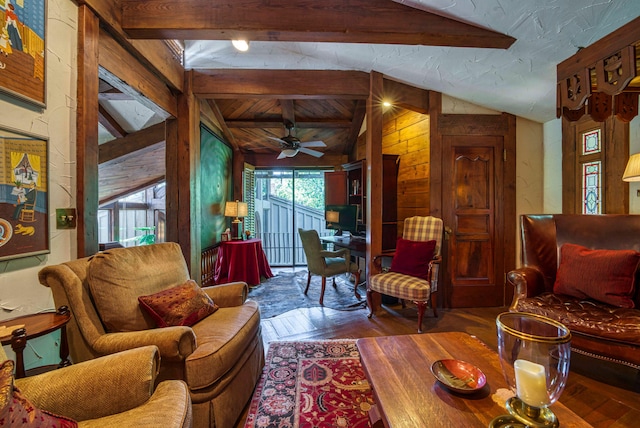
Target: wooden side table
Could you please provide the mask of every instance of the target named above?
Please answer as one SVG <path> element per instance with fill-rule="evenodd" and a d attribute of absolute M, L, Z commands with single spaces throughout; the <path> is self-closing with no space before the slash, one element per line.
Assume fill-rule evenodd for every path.
<path fill-rule="evenodd" d="M 35 374 L 50 368 L 49 366 L 36 368 L 29 370 L 29 373 L 25 372 L 23 353 L 25 347 L 28 340 L 48 334 L 59 329 L 61 330 L 60 355 L 61 362 L 56 366 L 59 368 L 71 365 L 69 358 L 69 351 L 66 330 L 66 325 L 72 317 L 67 306 L 62 306 L 55 312 L 47 312 L 22 316 L 0 322 L 0 326 L 25 325 L 23 327 L 13 330 L 11 334 L 3 336 L 0 340 L 2 345 L 11 345 L 12 348 L 16 355 L 16 378 L 22 378 L 29 374 Z"/>

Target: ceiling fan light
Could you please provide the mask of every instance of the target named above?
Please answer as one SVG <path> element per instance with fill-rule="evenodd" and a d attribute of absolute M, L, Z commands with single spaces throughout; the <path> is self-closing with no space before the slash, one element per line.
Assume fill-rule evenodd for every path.
<path fill-rule="evenodd" d="M 291 157 L 295 156 L 298 152 L 298 149 L 292 148 L 286 148 L 288 149 L 283 149 L 282 152 L 286 157 Z"/>
<path fill-rule="evenodd" d="M 249 42 L 245 40 L 232 40 L 232 43 L 235 48 L 239 51 L 244 52 L 248 51 L 249 47 Z"/>

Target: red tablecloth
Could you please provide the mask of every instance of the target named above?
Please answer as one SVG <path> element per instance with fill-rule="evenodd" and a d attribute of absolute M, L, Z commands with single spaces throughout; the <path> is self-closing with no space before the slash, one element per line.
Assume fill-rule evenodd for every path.
<path fill-rule="evenodd" d="M 256 285 L 261 283 L 261 277 L 267 278 L 274 277 L 262 247 L 262 243 L 260 239 L 245 240 L 229 241 L 222 242 L 218 250 L 218 254 L 216 262 L 214 279 L 216 284 L 220 284 L 237 281 L 243 281 L 251 285 Z"/>

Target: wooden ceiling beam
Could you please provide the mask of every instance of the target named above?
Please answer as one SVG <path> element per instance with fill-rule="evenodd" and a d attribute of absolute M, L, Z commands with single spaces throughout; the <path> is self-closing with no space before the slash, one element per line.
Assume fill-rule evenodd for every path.
<path fill-rule="evenodd" d="M 219 69 L 201 69 L 193 71 L 193 93 L 200 98 L 227 99 L 256 98 L 303 99 L 325 99 L 329 98 L 348 99 L 366 99 L 369 94 L 369 73 L 357 71 L 315 70 L 281 70 Z"/>
<path fill-rule="evenodd" d="M 122 28 L 130 38 L 139 39 L 216 40 L 243 39 L 253 41 L 286 41 L 389 44 L 447 46 L 507 49 L 516 40 L 512 37 L 484 28 L 387 0 L 326 0 L 320 1 L 220 0 L 213 2 L 209 0 L 122 0 Z"/>
<path fill-rule="evenodd" d="M 352 122 L 351 120 L 350 126 L 351 128 L 345 144 L 344 154 L 350 154 L 357 143 L 361 128 L 366 115 L 366 100 L 358 100 L 355 107 Z"/>
<path fill-rule="evenodd" d="M 344 120 L 326 120 L 316 119 L 318 120 L 304 121 L 297 120 L 294 126 L 298 129 L 311 129 L 315 128 L 332 129 L 341 129 L 350 128 L 352 125 L 352 121 Z M 274 128 L 282 129 L 283 122 L 279 120 L 273 120 L 269 121 L 265 120 L 256 121 L 240 120 L 227 120 L 226 123 L 229 128 Z"/>
<path fill-rule="evenodd" d="M 392 105 L 410 110 L 423 114 L 429 114 L 429 91 L 389 79 L 385 78 L 383 80 L 384 87 L 383 88 L 385 100 L 391 103 Z"/>
<path fill-rule="evenodd" d="M 99 93 L 98 99 L 102 101 L 103 100 L 127 101 L 134 100 L 134 99 L 130 94 L 126 94 L 122 92 L 115 90 L 113 91 L 107 92 L 103 92 Z"/>
<path fill-rule="evenodd" d="M 282 111 L 282 122 L 289 122 L 295 125 L 296 123 L 294 107 L 294 103 L 292 99 L 280 99 L 279 101 Z"/>
<path fill-rule="evenodd" d="M 98 107 L 98 120 L 101 125 L 113 136 L 117 138 L 122 138 L 128 134 L 117 121 L 100 105 Z"/>
<path fill-rule="evenodd" d="M 208 99 L 207 98 L 206 103 L 211 109 L 215 118 L 218 122 L 221 128 L 223 135 L 227 141 L 231 145 L 234 150 L 238 150 L 239 148 L 238 144 L 228 126 L 218 106 L 214 100 Z"/>
<path fill-rule="evenodd" d="M 154 149 L 154 145 L 165 141 L 165 123 L 159 123 L 126 136 L 100 145 L 99 148 L 98 159 L 100 165 L 113 161 L 123 156 L 145 149 Z"/>

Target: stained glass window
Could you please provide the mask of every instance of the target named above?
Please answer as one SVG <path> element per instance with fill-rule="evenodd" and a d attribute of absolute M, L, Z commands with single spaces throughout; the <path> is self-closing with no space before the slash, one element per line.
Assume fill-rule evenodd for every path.
<path fill-rule="evenodd" d="M 601 176 L 602 174 L 600 161 L 595 161 L 582 164 L 582 172 L 583 180 L 582 193 L 583 197 L 582 212 L 584 214 L 601 214 Z"/>
<path fill-rule="evenodd" d="M 585 155 L 597 153 L 601 152 L 601 146 L 600 129 L 596 129 L 582 134 L 582 154 Z"/>

